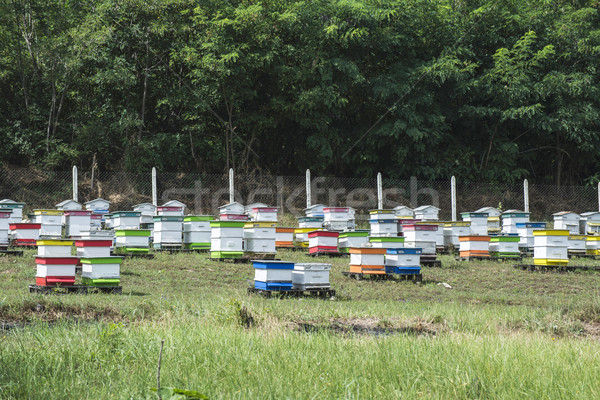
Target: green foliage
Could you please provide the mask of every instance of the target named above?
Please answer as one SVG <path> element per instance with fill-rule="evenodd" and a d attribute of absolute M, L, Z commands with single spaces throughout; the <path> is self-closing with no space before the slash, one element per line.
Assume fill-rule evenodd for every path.
<path fill-rule="evenodd" d="M 188 390 L 183 390 L 175 388 L 167 387 L 162 387 L 159 389 L 151 388 L 152 391 L 156 392 L 157 396 L 161 400 L 198 400 L 209 399 L 206 396 L 196 391 Z"/>
<path fill-rule="evenodd" d="M 0 3 L 0 142 L 0 163 L 60 169 L 76 164 L 88 169 L 94 154 L 101 169 L 144 171 L 155 165 L 162 170 L 220 172 L 231 166 L 241 171 L 264 170 L 278 174 L 300 174 L 308 167 L 320 174 L 372 177 L 379 170 L 394 178 L 446 179 L 452 174 L 463 180 L 514 181 L 527 177 L 538 181 L 581 183 L 598 173 L 595 166 L 600 160 L 599 104 L 600 16 L 596 1 L 586 0 L 574 2 L 525 1 L 371 0 L 302 1 L 276 0 L 220 2 L 111 0 L 74 2 L 27 0 Z"/>

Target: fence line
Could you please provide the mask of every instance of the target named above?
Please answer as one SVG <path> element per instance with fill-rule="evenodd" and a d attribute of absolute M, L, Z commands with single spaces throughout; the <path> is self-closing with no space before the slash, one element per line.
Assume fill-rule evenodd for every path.
<path fill-rule="evenodd" d="M 440 218 L 446 220 L 452 218 L 452 181 L 422 181 L 413 177 L 409 180 L 382 179 L 380 191 L 375 178 L 312 177 L 307 184 L 307 176 L 235 175 L 235 200 L 243 204 L 258 202 L 277 206 L 284 212 L 300 216 L 308 203 L 355 207 L 363 217 L 367 210 L 377 208 L 380 197 L 383 208 L 392 208 L 398 205 L 416 206 L 430 204 L 441 208 Z M 27 203 L 26 211 L 41 208 L 53 208 L 61 201 L 73 198 L 75 189 L 79 202 L 85 202 L 101 196 L 111 202 L 111 210 L 130 210 L 136 203 L 153 202 L 153 175 L 150 171 L 146 174 L 119 172 L 95 172 L 93 178 L 90 173 L 80 171 L 75 180 L 71 171 L 42 171 L 34 169 L 16 169 L 0 168 L 0 198 L 9 198 Z M 215 214 L 219 206 L 229 202 L 229 174 L 160 173 L 156 175 L 156 201 L 160 204 L 172 199 L 177 199 L 187 204 L 189 213 Z M 560 186 L 528 184 L 529 206 L 533 220 L 549 220 L 554 212 L 566 210 L 580 213 L 597 210 L 599 206 L 598 188 L 582 186 Z M 504 209 L 524 209 L 526 203 L 523 184 L 473 183 L 456 181 L 456 208 L 458 212 L 473 211 L 487 205 Z M 310 199 L 305 195 L 310 188 Z"/>

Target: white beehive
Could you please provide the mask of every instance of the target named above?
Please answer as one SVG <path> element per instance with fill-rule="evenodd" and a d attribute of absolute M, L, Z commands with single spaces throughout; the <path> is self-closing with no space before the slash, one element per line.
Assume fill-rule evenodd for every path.
<path fill-rule="evenodd" d="M 339 251 L 345 253 L 349 253 L 349 248 L 354 247 L 360 247 L 369 242 L 369 231 L 353 231 L 351 232 L 343 232 L 339 234 L 338 243 Z"/>
<path fill-rule="evenodd" d="M 93 211 L 98 214 L 107 214 L 109 210 L 111 202 L 103 199 L 102 198 L 98 198 L 84 203 L 86 210 L 90 210 Z"/>
<path fill-rule="evenodd" d="M 580 222 L 581 217 L 576 213 L 569 211 L 561 211 L 553 214 L 554 220 L 554 229 L 561 230 L 567 229 L 569 233 L 575 235 L 579 234 Z"/>
<path fill-rule="evenodd" d="M 382 220 L 376 220 L 372 219 L 369 220 L 370 226 L 370 235 L 375 237 L 382 236 L 397 236 L 398 232 L 398 224 L 396 219 Z"/>
<path fill-rule="evenodd" d="M 420 219 L 423 221 L 437 221 L 439 218 L 439 213 L 440 209 L 432 205 L 424 205 L 414 209 L 414 215 L 415 219 Z"/>
<path fill-rule="evenodd" d="M 74 285 L 75 279 L 76 266 L 80 259 L 76 257 L 42 257 L 38 256 L 36 259 L 37 270 L 36 275 L 36 284 L 41 286 Z"/>
<path fill-rule="evenodd" d="M 293 288 L 302 290 L 324 288 L 330 288 L 329 276 L 331 268 L 331 264 L 317 263 L 296 263 L 292 272 L 292 278 Z"/>
<path fill-rule="evenodd" d="M 100 230 L 102 227 L 103 214 L 98 214 L 95 212 L 93 212 L 90 217 L 90 226 L 91 230 Z"/>
<path fill-rule="evenodd" d="M 600 212 L 593 211 L 591 212 L 586 212 L 581 214 L 580 223 L 580 232 L 586 235 L 594 233 L 598 231 L 597 227 L 600 226 Z M 595 225 L 593 229 L 591 224 Z"/>
<path fill-rule="evenodd" d="M 195 249 L 210 249 L 211 232 L 210 221 L 214 220 L 214 217 L 209 215 L 189 215 L 184 217 L 183 228 L 183 243 L 186 248 Z"/>
<path fill-rule="evenodd" d="M 91 227 L 91 219 L 92 211 L 82 210 L 66 210 L 63 217 L 65 222 L 65 235 L 68 237 L 80 237 L 84 231 L 89 231 Z"/>
<path fill-rule="evenodd" d="M 244 214 L 245 209 L 243 205 L 237 202 L 233 202 L 219 207 L 219 214 Z"/>
<path fill-rule="evenodd" d="M 502 214 L 500 210 L 496 208 L 492 207 L 483 207 L 479 209 L 474 212 L 481 213 L 487 213 L 489 217 L 498 217 Z"/>
<path fill-rule="evenodd" d="M 316 204 L 304 209 L 304 211 L 306 216 L 309 217 L 319 217 L 324 218 L 324 209 L 326 206 L 322 204 Z"/>
<path fill-rule="evenodd" d="M 459 237 L 459 253 L 460 257 L 489 257 L 490 243 L 490 237 L 481 235 L 471 235 L 469 236 L 463 236 Z"/>
<path fill-rule="evenodd" d="M 36 241 L 40 239 L 40 234 L 41 224 L 35 223 L 24 223 L 13 223 L 9 224 L 9 241 L 14 241 L 15 245 L 31 246 L 36 245 Z"/>
<path fill-rule="evenodd" d="M 276 222 L 266 222 L 254 221 L 245 223 L 244 228 L 244 235 L 245 251 L 257 253 L 276 253 Z"/>
<path fill-rule="evenodd" d="M 184 209 L 187 207 L 186 204 L 182 203 L 181 201 L 175 200 L 171 200 L 169 201 L 168 201 L 161 206 L 166 207 L 179 207 Z"/>
<path fill-rule="evenodd" d="M 211 221 L 211 257 L 216 258 L 226 258 L 228 255 L 234 257 L 243 255 L 243 240 L 244 222 L 234 221 Z"/>
<path fill-rule="evenodd" d="M 140 229 L 140 223 L 141 213 L 134 211 L 120 211 L 112 213 L 112 228 L 117 229 Z"/>
<path fill-rule="evenodd" d="M 385 259 L 386 249 L 370 249 L 360 248 L 360 252 L 353 252 L 353 250 L 358 250 L 355 248 L 350 248 L 350 265 L 354 265 L 361 266 L 365 265 L 372 266 L 385 266 Z M 378 252 L 370 251 L 372 250 L 378 250 Z"/>
<path fill-rule="evenodd" d="M 166 246 L 172 247 L 175 246 L 181 246 L 183 242 L 182 236 L 183 228 L 183 216 L 161 215 L 153 217 L 154 229 L 153 235 L 155 248 L 162 248 Z"/>
<path fill-rule="evenodd" d="M 533 249 L 534 245 L 534 240 L 533 231 L 538 230 L 545 230 L 547 225 L 545 222 L 528 222 L 526 223 L 517 223 L 516 225 L 517 233 L 520 238 L 519 247 L 524 248 Z"/>
<path fill-rule="evenodd" d="M 568 238 L 568 250 L 569 254 L 586 254 L 586 249 L 587 235 L 576 235 L 570 234 Z"/>
<path fill-rule="evenodd" d="M 0 209 L 0 245 L 4 245 L 8 244 L 9 221 L 11 216 L 12 211 L 5 209 Z"/>
<path fill-rule="evenodd" d="M 12 200 L 8 199 L 0 200 L 0 209 L 5 209 L 11 211 L 11 215 L 9 218 L 9 224 L 14 223 L 20 223 L 23 219 L 23 210 L 25 203 L 16 202 Z"/>
<path fill-rule="evenodd" d="M 394 210 L 396 218 L 405 219 L 414 219 L 414 211 L 412 208 L 402 205 L 395 207 Z"/>
<path fill-rule="evenodd" d="M 95 281 L 98 280 L 120 280 L 120 271 L 123 258 L 118 256 L 109 256 L 107 257 L 87 257 L 81 258 L 82 270 L 82 277 L 85 284 L 86 279 Z M 115 284 L 119 284 L 116 281 Z"/>
<path fill-rule="evenodd" d="M 319 231 L 308 232 L 309 252 L 310 254 L 327 252 L 330 253 L 338 253 L 338 243 L 339 233 L 331 231 Z"/>
<path fill-rule="evenodd" d="M 508 234 L 512 234 L 517 233 L 516 223 L 525 223 L 529 222 L 530 213 L 517 210 L 506 210 L 502 215 L 502 233 Z"/>
<path fill-rule="evenodd" d="M 92 258 L 95 257 L 110 257 L 111 253 L 112 241 L 113 240 L 104 238 L 105 239 L 79 239 L 75 240 L 76 251 L 78 257 Z"/>
<path fill-rule="evenodd" d="M 465 212 L 461 214 L 463 221 L 470 222 L 470 235 L 480 235 L 484 236 L 488 235 L 488 220 L 489 214 L 484 212 Z"/>
<path fill-rule="evenodd" d="M 161 206 L 157 207 L 157 213 L 156 211 L 157 216 L 170 216 L 183 217 L 184 213 L 184 207 L 176 206 Z"/>
<path fill-rule="evenodd" d="M 420 267 L 420 255 L 422 254 L 422 250 L 418 248 L 398 248 L 394 249 L 389 249 L 385 257 L 385 265 L 392 267 Z"/>
<path fill-rule="evenodd" d="M 255 273 L 254 280 L 254 286 L 256 289 L 267 290 L 289 290 L 293 288 L 292 275 L 294 268 L 294 263 L 289 261 L 269 260 L 255 260 L 253 263 Z"/>
<path fill-rule="evenodd" d="M 444 242 L 444 246 L 448 246 L 459 247 L 459 236 L 467 236 L 471 234 L 471 227 L 470 229 L 471 222 L 464 222 L 450 222 L 444 223 L 443 228 Z"/>
<path fill-rule="evenodd" d="M 250 215 L 251 220 L 261 222 L 270 222 L 277 221 L 278 207 L 254 207 Z"/>
<path fill-rule="evenodd" d="M 254 214 L 253 210 L 256 208 L 269 208 L 270 206 L 264 203 L 259 202 L 255 202 L 244 206 L 244 213 L 248 216 L 250 221 L 255 220 L 254 218 Z M 269 220 L 272 221 L 274 220 Z"/>
<path fill-rule="evenodd" d="M 83 207 L 82 204 L 74 200 L 70 199 L 69 200 L 65 200 L 55 205 L 55 206 L 57 210 L 70 211 L 77 211 L 82 210 Z"/>
<path fill-rule="evenodd" d="M 141 203 L 133 206 L 133 211 L 141 213 L 140 220 L 140 224 L 147 224 L 152 223 L 152 218 L 156 215 L 156 211 L 157 207 L 151 203 Z"/>
<path fill-rule="evenodd" d="M 403 225 L 403 235 L 406 242 L 434 242 L 437 246 L 439 233 L 439 225 L 430 224 L 413 224 L 411 225 Z M 443 231 L 442 233 L 442 244 L 443 242 Z"/>
<path fill-rule="evenodd" d="M 539 265 L 566 265 L 568 262 L 568 242 L 569 230 L 537 230 L 533 232 L 534 238 L 534 264 Z"/>
<path fill-rule="evenodd" d="M 37 240 L 37 247 L 38 251 L 37 255 L 40 257 L 71 257 L 73 242 L 72 240 L 58 240 L 55 239 L 51 240 Z"/>

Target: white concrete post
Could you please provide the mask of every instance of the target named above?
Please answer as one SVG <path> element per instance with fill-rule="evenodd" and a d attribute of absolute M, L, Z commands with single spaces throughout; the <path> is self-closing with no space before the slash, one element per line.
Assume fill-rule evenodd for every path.
<path fill-rule="evenodd" d="M 457 221 L 457 211 L 456 190 L 456 180 L 455 176 L 451 176 L 451 205 L 452 221 Z"/>
<path fill-rule="evenodd" d="M 310 169 L 307 169 L 306 172 L 306 208 L 312 207 L 311 206 L 311 180 Z"/>
<path fill-rule="evenodd" d="M 77 167 L 75 166 L 73 166 L 72 174 L 73 194 L 73 200 L 77 202 L 78 200 L 78 184 Z"/>
<path fill-rule="evenodd" d="M 230 168 L 229 173 L 229 202 L 232 203 L 234 202 L 234 173 L 233 168 Z"/>
<path fill-rule="evenodd" d="M 599 212 L 600 210 L 600 181 L 598 184 L 598 196 L 599 208 Z"/>
<path fill-rule="evenodd" d="M 157 196 L 157 172 L 155 167 L 153 167 L 151 176 L 152 182 L 152 203 L 155 207 L 158 205 Z"/>
<path fill-rule="evenodd" d="M 524 197 L 524 210 L 525 212 L 529 212 L 530 211 L 529 206 L 529 189 L 528 180 L 526 179 L 525 178 L 523 183 Z"/>
<path fill-rule="evenodd" d="M 381 173 L 377 173 L 377 197 L 378 201 L 377 205 L 379 210 L 383 209 L 383 202 L 382 183 L 382 177 Z"/>

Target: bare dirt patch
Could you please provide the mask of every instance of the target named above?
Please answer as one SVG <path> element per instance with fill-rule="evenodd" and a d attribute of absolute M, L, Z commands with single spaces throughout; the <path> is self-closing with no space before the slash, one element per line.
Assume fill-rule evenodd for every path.
<path fill-rule="evenodd" d="M 55 322 L 61 320 L 94 321 L 107 321 L 118 322 L 124 319 L 123 316 L 117 309 L 110 306 L 85 306 L 56 303 L 52 303 L 44 301 L 27 301 L 17 305 L 4 305 L 0 306 L 0 322 L 11 325 L 16 324 L 28 323 L 35 320 L 49 322 Z"/>
<path fill-rule="evenodd" d="M 444 324 L 424 320 L 408 321 L 383 320 L 372 318 L 355 318 L 353 319 L 333 319 L 325 322 L 309 321 L 294 322 L 295 329 L 301 332 L 310 333 L 315 333 L 326 332 L 343 335 L 388 336 L 402 334 L 417 336 L 435 336 L 447 329 Z"/>

